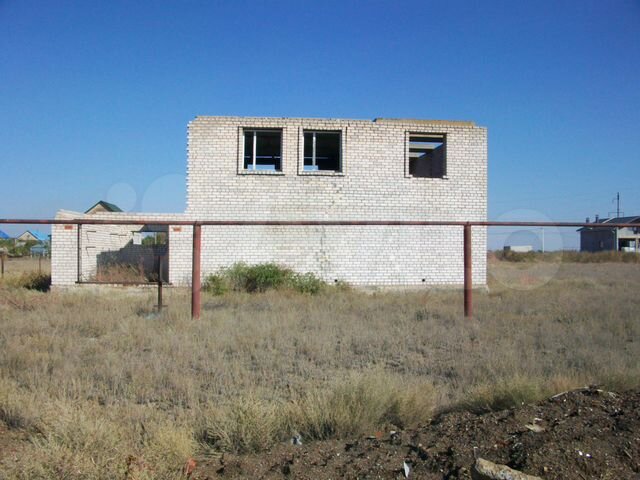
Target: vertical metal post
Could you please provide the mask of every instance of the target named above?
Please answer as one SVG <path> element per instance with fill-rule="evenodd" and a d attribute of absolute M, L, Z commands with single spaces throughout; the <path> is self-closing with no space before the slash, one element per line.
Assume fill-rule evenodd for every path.
<path fill-rule="evenodd" d="M 158 280 L 158 298 L 157 300 L 158 304 L 157 309 L 158 307 L 158 312 L 162 312 L 163 306 L 163 284 L 162 280 Z"/>
<path fill-rule="evenodd" d="M 5 254 L 3 251 L 0 255 L 0 274 L 2 278 L 4 277 L 5 267 Z"/>
<path fill-rule="evenodd" d="M 81 224 L 77 224 L 76 226 L 77 230 L 77 283 L 80 283 L 82 279 L 81 276 Z"/>
<path fill-rule="evenodd" d="M 162 312 L 163 306 L 163 281 L 162 276 L 163 274 L 162 269 L 162 265 L 163 257 L 158 255 L 158 281 L 157 304 L 157 309 L 159 313 Z"/>
<path fill-rule="evenodd" d="M 473 316 L 472 283 L 472 267 L 471 224 L 464 224 L 464 238 L 463 242 L 464 246 L 464 316 L 469 318 Z"/>
<path fill-rule="evenodd" d="M 194 223 L 193 230 L 192 270 L 192 299 L 191 303 L 192 317 L 194 319 L 200 319 L 201 303 L 201 280 L 200 276 L 201 258 L 201 225 L 198 223 Z"/>
<path fill-rule="evenodd" d="M 40 253 L 38 256 L 38 274 L 41 275 L 42 273 L 42 256 Z"/>

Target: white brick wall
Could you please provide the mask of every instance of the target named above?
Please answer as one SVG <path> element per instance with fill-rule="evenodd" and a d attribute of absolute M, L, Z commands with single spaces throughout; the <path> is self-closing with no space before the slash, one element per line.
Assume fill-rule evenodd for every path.
<path fill-rule="evenodd" d="M 132 240 L 134 231 L 140 231 L 144 226 L 132 225 L 83 225 L 80 229 L 80 248 L 78 252 L 78 227 L 74 225 L 54 225 L 52 229 L 52 285 L 57 286 L 72 286 L 79 280 L 84 281 L 91 281 L 96 272 L 98 254 L 105 252 L 119 250 Z M 114 213 L 102 212 L 90 215 L 86 215 L 79 212 L 61 211 L 56 215 L 56 219 L 83 219 L 128 220 L 155 219 L 164 221 L 179 220 L 185 220 L 184 215 L 176 214 L 132 213 Z M 184 277 L 175 278 L 171 276 L 172 272 L 180 273 L 188 269 L 190 278 L 191 261 L 190 259 L 191 251 L 180 254 L 180 242 L 172 242 L 172 229 L 176 227 L 169 227 L 169 233 L 170 251 L 169 256 L 169 281 L 183 284 L 187 281 Z M 189 262 L 187 266 L 182 265 L 185 256 L 189 257 Z M 171 249 L 175 243 L 176 255 L 172 258 Z M 178 227 L 183 229 L 187 229 L 190 241 L 191 227 Z M 132 262 L 136 263 L 136 259 L 131 257 Z"/>
<path fill-rule="evenodd" d="M 78 255 L 77 226 L 73 225 L 52 225 L 52 238 L 51 261 L 52 286 L 67 286 L 74 285 L 77 280 L 78 274 Z M 59 211 L 55 218 L 64 220 L 77 218 L 78 212 L 63 211 Z"/>
<path fill-rule="evenodd" d="M 189 124 L 188 143 L 187 210 L 185 215 L 101 213 L 90 218 L 134 219 L 154 217 L 165 220 L 439 220 L 462 221 L 487 220 L 487 130 L 468 122 L 383 120 L 379 121 L 227 117 L 198 117 Z M 303 272 L 311 271 L 328 281 L 341 280 L 357 285 L 418 285 L 463 284 L 462 227 L 304 226 L 202 226 L 202 277 L 239 261 L 254 263 L 273 261 Z M 442 133 L 447 135 L 447 179 L 415 178 L 407 176 L 406 153 L 407 132 Z M 242 128 L 281 128 L 283 133 L 282 173 L 247 173 L 242 170 Z M 303 129 L 338 130 L 342 132 L 342 172 L 333 174 L 302 172 Z M 54 285 L 73 285 L 78 278 L 77 229 L 53 226 L 52 281 Z M 188 285 L 191 280 L 192 226 L 169 226 L 169 279 L 175 285 Z M 89 253 L 113 248 L 114 234 L 134 230 L 133 226 L 84 226 L 94 232 L 92 240 L 81 235 L 82 250 L 81 267 L 83 277 L 89 273 L 96 260 Z M 486 284 L 486 228 L 473 227 L 473 280 L 476 285 Z M 83 218 L 83 213 L 61 211 L 57 218 Z"/>
<path fill-rule="evenodd" d="M 298 119 L 227 117 L 198 117 L 189 124 L 189 148 L 187 216 L 204 220 L 486 220 L 487 198 L 487 130 L 467 122 Z M 203 226 L 202 275 L 239 261 L 251 263 L 274 261 L 300 271 L 311 271 L 330 281 L 337 279 L 360 285 L 462 284 L 462 227 L 339 227 L 225 227 Z M 447 135 L 447 179 L 408 177 L 406 170 L 406 132 L 443 133 Z M 282 173 L 242 172 L 242 128 L 281 128 L 283 133 Z M 302 173 L 303 129 L 338 130 L 342 131 L 343 169 L 341 174 Z M 486 228 L 473 227 L 474 284 L 486 283 Z"/>

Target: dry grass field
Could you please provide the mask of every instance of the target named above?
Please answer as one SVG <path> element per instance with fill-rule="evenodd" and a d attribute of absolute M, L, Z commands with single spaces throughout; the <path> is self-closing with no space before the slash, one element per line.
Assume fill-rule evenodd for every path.
<path fill-rule="evenodd" d="M 6 257 L 5 262 L 5 276 L 8 278 L 28 273 L 37 273 L 40 269 L 43 274 L 50 274 L 51 269 L 50 258 L 44 258 L 40 259 L 36 257 L 32 257 L 14 258 Z"/>
<path fill-rule="evenodd" d="M 182 468 L 189 457 L 215 456 L 225 451 L 242 452 L 258 451 L 299 434 L 305 441 L 368 434 L 389 425 L 401 428 L 427 421 L 437 411 L 462 408 L 483 411 L 533 401 L 553 393 L 592 383 L 619 390 L 640 384 L 640 265 L 620 263 L 518 263 L 490 261 L 490 289 L 475 293 L 475 319 L 463 319 L 461 292 L 450 290 L 366 293 L 345 288 L 327 290 L 315 296 L 279 290 L 253 294 L 237 293 L 205 297 L 202 320 L 189 319 L 188 292 L 176 290 L 165 293 L 168 309 L 160 316 L 153 314 L 153 291 L 133 294 L 126 290 L 41 293 L 0 284 L 0 439 L 0 479 L 184 478 Z"/>

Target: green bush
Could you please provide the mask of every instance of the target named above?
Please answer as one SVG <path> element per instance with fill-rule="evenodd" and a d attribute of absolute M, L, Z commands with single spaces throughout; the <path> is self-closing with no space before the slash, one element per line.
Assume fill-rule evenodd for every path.
<path fill-rule="evenodd" d="M 230 289 L 236 291 L 245 291 L 246 280 L 248 273 L 249 266 L 243 262 L 239 262 L 234 264 L 230 267 L 220 270 L 220 275 L 226 279 L 228 283 Z"/>
<path fill-rule="evenodd" d="M 308 294 L 315 294 L 320 292 L 327 284 L 312 273 L 298 274 L 287 268 L 273 263 L 250 265 L 240 262 L 229 267 L 221 269 L 218 273 L 209 275 L 205 280 L 203 286 L 204 290 L 214 295 L 221 295 L 229 291 L 248 292 L 262 292 L 274 289 L 289 289 Z"/>
<path fill-rule="evenodd" d="M 222 295 L 228 292 L 229 288 L 229 283 L 228 279 L 224 276 L 220 274 L 211 274 L 205 278 L 203 285 L 203 290 L 214 295 Z"/>
<path fill-rule="evenodd" d="M 310 294 L 318 294 L 326 285 L 324 281 L 320 279 L 311 272 L 303 274 L 292 274 L 290 281 L 290 288 L 301 293 Z"/>
<path fill-rule="evenodd" d="M 37 241 L 29 240 L 31 241 L 20 242 L 16 243 L 14 239 L 5 239 L 0 241 L 0 249 L 4 249 L 10 257 L 24 257 L 30 255 L 30 248 L 41 243 Z M 49 249 L 48 244 L 47 246 L 47 252 Z"/>
<path fill-rule="evenodd" d="M 266 263 L 248 267 L 244 283 L 244 289 L 248 292 L 263 292 L 270 289 L 278 289 L 285 285 L 292 275 L 291 270 L 279 266 L 273 263 Z"/>

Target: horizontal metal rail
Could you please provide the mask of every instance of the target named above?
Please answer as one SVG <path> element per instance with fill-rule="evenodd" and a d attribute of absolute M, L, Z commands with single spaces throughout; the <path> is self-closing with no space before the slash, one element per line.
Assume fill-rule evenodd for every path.
<path fill-rule="evenodd" d="M 640 223 L 595 223 L 573 222 L 540 222 L 518 221 L 406 221 L 387 221 L 383 220 L 377 221 L 343 220 L 301 220 L 297 221 L 263 220 L 159 220 L 150 218 L 148 219 L 126 220 L 97 219 L 0 219 L 0 224 L 39 224 L 62 225 L 141 225 L 192 226 L 196 225 L 207 226 L 314 226 L 463 226 L 467 225 L 474 226 L 497 227 L 553 227 L 580 228 L 584 227 L 593 228 L 640 228 Z"/>
<path fill-rule="evenodd" d="M 192 253 L 191 312 L 194 319 L 199 318 L 201 309 L 201 227 L 206 226 L 392 226 L 463 226 L 464 270 L 464 315 L 471 318 L 473 314 L 472 295 L 472 254 L 471 227 L 542 227 L 610 229 L 621 228 L 640 228 L 639 223 L 595 223 L 573 222 L 493 221 L 402 221 L 332 220 L 297 220 L 293 221 L 279 220 L 163 220 L 151 218 L 127 219 L 120 220 L 112 219 L 95 219 L 79 218 L 75 219 L 0 219 L 0 224 L 94 225 L 144 225 L 193 226 L 192 240 L 193 246 Z M 125 285 L 132 282 L 107 282 Z"/>
<path fill-rule="evenodd" d="M 76 284 L 83 285 L 111 285 L 115 286 L 119 285 L 126 286 L 157 286 L 158 281 L 125 281 L 127 280 L 119 281 L 110 281 L 88 280 L 83 280 L 81 281 L 76 281 Z"/>

